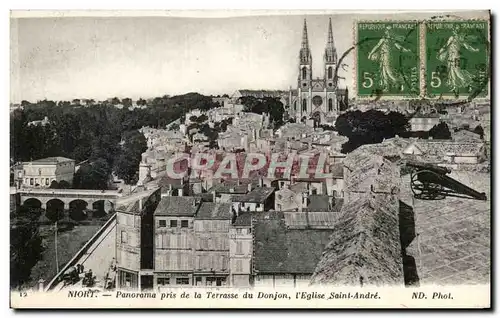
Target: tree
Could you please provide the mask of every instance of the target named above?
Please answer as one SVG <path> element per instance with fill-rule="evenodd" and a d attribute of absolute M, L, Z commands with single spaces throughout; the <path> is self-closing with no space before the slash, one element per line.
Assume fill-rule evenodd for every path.
<path fill-rule="evenodd" d="M 129 108 L 128 107 L 132 106 L 132 99 L 130 98 L 125 98 L 123 100 L 122 98 L 122 103 L 125 107 Z"/>
<path fill-rule="evenodd" d="M 113 99 L 112 97 L 111 104 L 113 105 L 117 105 L 121 103 L 120 99 L 118 97 L 114 97 Z"/>
<path fill-rule="evenodd" d="M 59 189 L 59 183 L 55 180 L 54 179 L 51 183 L 49 188 L 54 189 Z"/>
<path fill-rule="evenodd" d="M 111 170 L 106 160 L 101 158 L 91 163 L 83 164 L 80 168 L 75 174 L 73 184 L 74 182 L 74 188 L 81 189 L 85 189 L 106 190 L 108 185 L 108 181 L 111 173 Z"/>
<path fill-rule="evenodd" d="M 118 177 L 122 179 L 128 184 L 135 184 L 138 180 L 138 169 L 140 162 L 142 158 L 142 153 L 147 150 L 147 142 L 144 136 L 137 131 L 133 131 L 126 134 L 124 137 L 125 142 L 116 160 L 115 167 L 115 172 Z"/>
<path fill-rule="evenodd" d="M 31 274 L 31 270 L 41 257 L 43 250 L 42 239 L 39 233 L 37 223 L 30 220 L 25 219 L 15 224 L 11 225 L 10 234 L 10 280 L 11 288 L 15 288 L 28 282 Z"/>
<path fill-rule="evenodd" d="M 244 112 L 251 112 L 259 114 L 265 113 L 269 115 L 270 119 L 275 125 L 275 127 L 283 125 L 283 115 L 285 111 L 282 102 L 278 98 L 268 97 L 261 99 L 256 98 L 252 96 L 244 96 L 240 98 L 240 101 L 244 107 Z"/>
<path fill-rule="evenodd" d="M 482 140 L 484 137 L 484 130 L 482 126 L 480 125 L 478 125 L 478 127 L 477 125 L 473 131 L 475 133 L 481 136 L 480 137 Z"/>
<path fill-rule="evenodd" d="M 451 133 L 448 126 L 445 122 L 442 122 L 431 128 L 428 135 L 434 139 L 451 139 Z"/>
<path fill-rule="evenodd" d="M 408 119 L 402 114 L 395 112 L 391 112 L 388 114 L 375 110 L 370 110 L 365 112 L 357 111 L 352 111 L 341 114 L 337 119 L 335 124 L 335 128 L 340 135 L 350 138 L 342 147 L 342 153 L 348 153 L 362 145 L 367 144 L 379 143 L 387 138 L 391 138 L 404 133 L 408 130 L 409 126 Z"/>
<path fill-rule="evenodd" d="M 59 183 L 59 189 L 69 189 L 71 186 L 67 181 L 63 180 L 62 179 Z"/>
<path fill-rule="evenodd" d="M 174 123 L 169 126 L 169 130 L 174 131 L 176 131 L 180 129 L 180 126 L 176 123 Z"/>

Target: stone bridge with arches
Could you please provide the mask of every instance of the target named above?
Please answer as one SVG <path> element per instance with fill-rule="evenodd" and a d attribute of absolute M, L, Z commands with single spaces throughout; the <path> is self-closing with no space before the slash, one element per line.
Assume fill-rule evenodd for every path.
<path fill-rule="evenodd" d="M 76 205 L 82 209 L 94 209 L 96 203 L 102 202 L 103 205 L 114 210 L 118 200 L 122 197 L 122 193 L 117 190 L 91 190 L 69 189 L 17 189 L 16 191 L 19 196 L 20 204 L 23 205 L 28 205 L 41 208 L 45 210 L 47 209 L 48 205 L 55 204 L 66 210 Z"/>

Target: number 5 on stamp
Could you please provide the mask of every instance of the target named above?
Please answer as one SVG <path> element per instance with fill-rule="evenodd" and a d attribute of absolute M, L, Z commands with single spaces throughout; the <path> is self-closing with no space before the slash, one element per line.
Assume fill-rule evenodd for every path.
<path fill-rule="evenodd" d="M 358 22 L 356 34 L 356 84 L 358 97 L 418 97 L 420 93 L 420 77 L 419 72 L 420 62 L 419 27 L 418 23 L 409 21 L 402 22 L 385 21 L 387 22 Z"/>
<path fill-rule="evenodd" d="M 425 40 L 426 50 L 425 59 L 426 93 L 428 97 L 484 97 L 488 95 L 489 76 L 489 55 L 488 22 L 484 21 L 474 20 L 470 21 L 430 21 L 425 23 Z"/>

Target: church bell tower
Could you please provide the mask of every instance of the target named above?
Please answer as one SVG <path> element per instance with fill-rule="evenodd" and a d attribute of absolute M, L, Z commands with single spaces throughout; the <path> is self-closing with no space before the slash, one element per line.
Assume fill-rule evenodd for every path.
<path fill-rule="evenodd" d="M 325 77 L 326 84 L 328 89 L 336 88 L 335 70 L 337 65 L 337 54 L 334 43 L 332 30 L 331 17 L 329 21 L 327 42 L 324 55 Z"/>
<path fill-rule="evenodd" d="M 299 65 L 298 88 L 298 94 L 299 98 L 300 112 L 301 116 L 307 115 L 311 108 L 310 96 L 312 84 L 312 58 L 311 51 L 309 47 L 308 37 L 307 30 L 307 24 L 305 18 L 304 20 L 303 33 L 301 47 L 299 55 Z"/>

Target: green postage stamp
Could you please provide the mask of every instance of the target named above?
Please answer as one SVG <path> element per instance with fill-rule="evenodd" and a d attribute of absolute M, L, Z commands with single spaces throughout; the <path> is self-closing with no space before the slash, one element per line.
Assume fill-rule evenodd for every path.
<path fill-rule="evenodd" d="M 420 78 L 419 74 L 420 60 L 420 47 L 419 26 L 417 22 L 408 22 L 388 21 L 384 22 L 358 22 L 356 34 L 357 61 L 356 82 L 358 97 L 418 97 L 420 93 Z"/>
<path fill-rule="evenodd" d="M 425 22 L 425 64 L 426 92 L 428 97 L 455 96 L 458 97 L 462 96 L 483 97 L 488 96 L 489 72 L 489 58 L 488 21 L 483 21 L 473 20 L 469 21 L 439 21 Z"/>
<path fill-rule="evenodd" d="M 357 97 L 383 98 L 462 98 L 489 97 L 490 66 L 489 57 L 489 23 L 484 20 L 429 20 L 427 21 L 360 21 L 356 23 L 356 60 L 355 83 L 357 90 Z"/>

